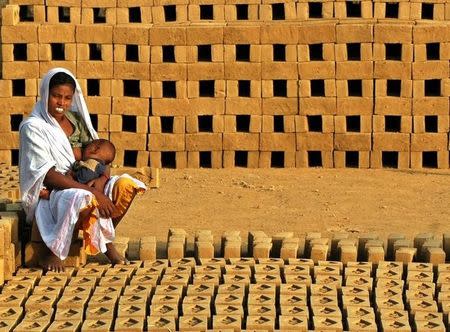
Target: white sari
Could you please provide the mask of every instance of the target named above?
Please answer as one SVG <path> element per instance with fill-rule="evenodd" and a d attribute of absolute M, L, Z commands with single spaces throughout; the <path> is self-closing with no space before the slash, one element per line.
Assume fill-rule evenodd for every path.
<path fill-rule="evenodd" d="M 48 72 L 42 80 L 40 90 L 40 99 L 36 104 L 30 116 L 22 122 L 19 129 L 20 133 L 19 168 L 22 203 L 26 213 L 28 223 L 35 219 L 43 240 L 52 252 L 62 260 L 66 258 L 69 251 L 75 224 L 77 223 L 80 210 L 89 205 L 95 196 L 87 190 L 79 189 L 52 190 L 49 200 L 39 199 L 39 191 L 44 188 L 44 179 L 48 171 L 54 167 L 56 171 L 65 174 L 71 167 L 75 160 L 72 148 L 66 135 L 58 123 L 48 112 L 49 82 L 52 76 L 59 72 L 63 72 L 71 76 L 76 83 L 76 87 L 72 103 L 72 111 L 80 114 L 88 129 L 92 139 L 99 138 L 92 125 L 80 86 L 71 72 L 63 68 L 54 68 Z M 99 251 L 105 252 L 107 243 L 112 242 L 115 236 L 112 220 L 99 217 L 98 222 L 94 224 L 90 232 L 92 243 Z M 103 192 L 111 198 L 112 189 L 118 176 L 110 178 Z M 145 189 L 145 185 L 140 181 L 133 179 L 139 187 Z M 97 208 L 95 214 L 99 216 Z"/>

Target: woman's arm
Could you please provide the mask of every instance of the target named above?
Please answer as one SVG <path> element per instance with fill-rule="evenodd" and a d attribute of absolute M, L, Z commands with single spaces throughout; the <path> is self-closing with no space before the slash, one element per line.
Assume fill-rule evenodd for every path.
<path fill-rule="evenodd" d="M 92 193 L 95 197 L 99 205 L 98 208 L 101 217 L 107 218 L 112 217 L 115 212 L 115 207 L 111 200 L 101 191 L 97 190 L 95 187 L 91 187 L 73 180 L 71 177 L 63 175 L 55 170 L 55 168 L 51 168 L 47 173 L 44 180 L 44 185 L 49 188 L 62 190 L 63 189 L 77 188 L 86 190 Z"/>

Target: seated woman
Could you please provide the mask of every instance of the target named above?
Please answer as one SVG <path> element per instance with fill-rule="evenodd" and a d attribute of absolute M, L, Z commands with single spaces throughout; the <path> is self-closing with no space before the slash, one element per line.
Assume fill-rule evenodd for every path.
<path fill-rule="evenodd" d="M 42 257 L 41 264 L 45 269 L 56 271 L 64 271 L 63 261 L 68 255 L 74 232 L 83 231 L 85 242 L 85 248 L 88 254 L 104 252 L 113 264 L 126 262 L 125 258 L 120 255 L 112 243 L 115 236 L 115 228 L 125 214 L 136 194 L 146 189 L 143 183 L 127 175 L 109 177 L 109 168 L 105 174 L 85 184 L 80 183 L 65 175 L 72 167 L 75 161 L 81 159 L 83 147 L 99 137 L 92 125 L 80 86 L 71 72 L 63 68 L 56 68 L 49 71 L 42 80 L 40 90 L 40 100 L 36 103 L 30 116 L 22 122 L 19 129 L 20 135 L 19 165 L 22 202 L 29 222 L 35 222 L 43 241 L 49 249 L 46 256 Z M 40 199 L 39 194 L 43 188 L 51 189 L 48 199 Z"/>

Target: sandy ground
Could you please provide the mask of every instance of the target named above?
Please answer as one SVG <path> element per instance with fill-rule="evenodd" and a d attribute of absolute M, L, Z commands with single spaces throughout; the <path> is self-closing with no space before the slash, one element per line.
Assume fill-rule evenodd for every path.
<path fill-rule="evenodd" d="M 330 236 L 335 232 L 348 232 L 354 238 L 363 233 L 374 232 L 385 238 L 391 233 L 402 233 L 412 239 L 417 233 L 432 232 L 439 235 L 449 231 L 450 170 L 426 170 L 422 171 L 337 169 L 237 169 L 188 169 L 178 170 L 162 169 L 160 173 L 161 185 L 159 189 L 151 189 L 137 198 L 118 228 L 118 234 L 135 238 L 150 235 L 156 236 L 161 245 L 166 243 L 168 228 L 184 228 L 192 237 L 196 230 L 208 229 L 212 231 L 216 239 L 226 230 L 239 230 L 244 240 L 249 230 L 263 230 L 269 235 L 289 230 L 301 237 L 308 232 L 321 232 L 323 236 Z"/>

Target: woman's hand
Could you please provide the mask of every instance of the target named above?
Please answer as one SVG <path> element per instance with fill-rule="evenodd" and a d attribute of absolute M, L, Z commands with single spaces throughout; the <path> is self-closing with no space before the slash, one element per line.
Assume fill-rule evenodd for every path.
<path fill-rule="evenodd" d="M 109 197 L 99 191 L 94 189 L 93 192 L 98 203 L 98 209 L 99 213 L 102 218 L 114 218 L 117 214 L 117 210 L 115 206 Z"/>

